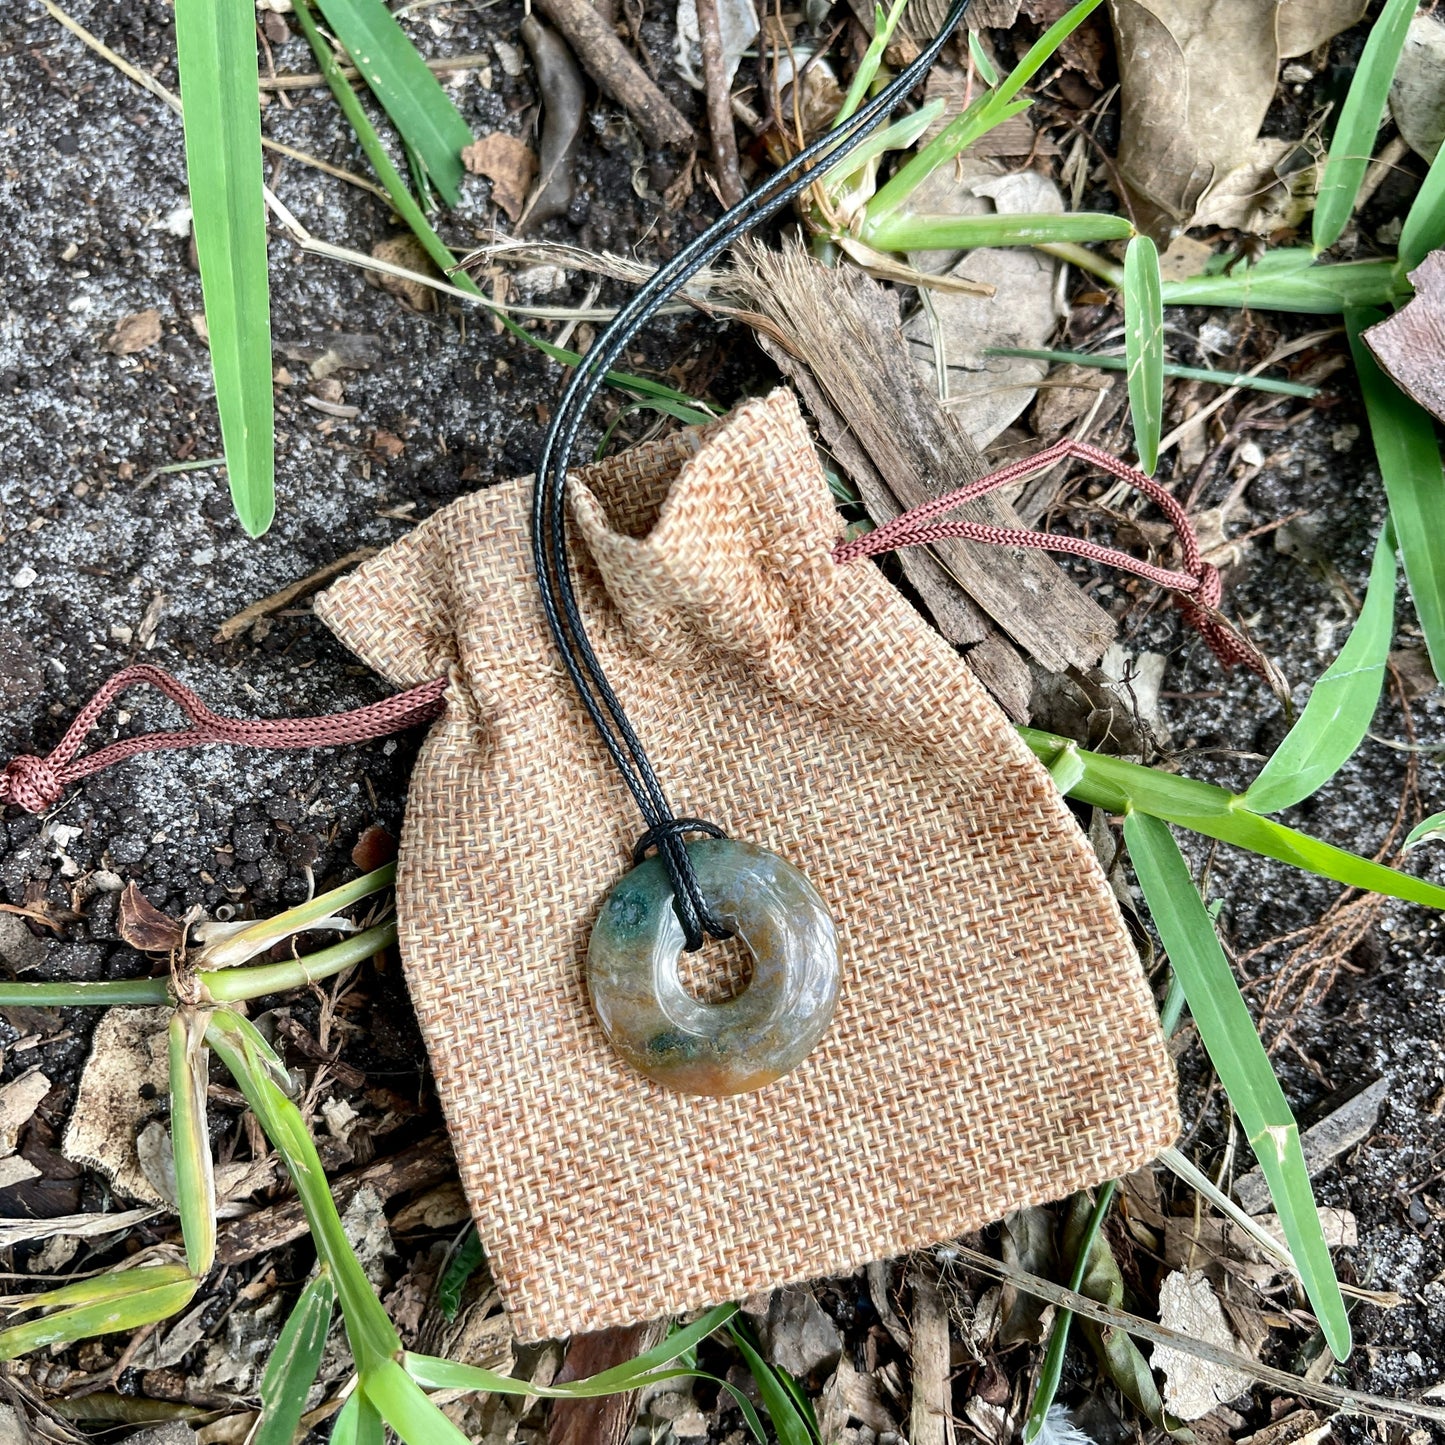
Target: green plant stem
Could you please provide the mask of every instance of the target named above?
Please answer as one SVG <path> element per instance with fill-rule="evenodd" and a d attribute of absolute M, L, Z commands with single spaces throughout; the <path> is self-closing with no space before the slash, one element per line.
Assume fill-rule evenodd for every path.
<path fill-rule="evenodd" d="M 388 922 L 356 934 L 330 947 L 298 959 L 271 964 L 198 972 L 196 977 L 206 997 L 214 1003 L 237 1002 L 304 986 L 336 974 L 384 950 L 396 942 L 396 923 Z M 174 1003 L 169 978 L 153 978 L 125 981 L 49 983 L 0 982 L 0 1006 L 163 1006 Z"/>
<path fill-rule="evenodd" d="M 1319 388 L 1287 380 L 1252 376 L 1248 373 L 1233 372 L 1165 363 L 1162 374 L 1175 379 L 1200 381 L 1224 387 L 1235 387 L 1308 399 L 1319 395 Z M 1127 370 L 1127 360 L 1124 356 L 1037 348 L 1005 347 L 987 347 L 983 355 L 1037 360 L 1056 365 L 1069 364 L 1112 371 Z"/>
<path fill-rule="evenodd" d="M 1122 290 L 1124 278 L 1122 267 L 1089 250 L 1085 246 L 1071 242 L 1050 242 L 1037 244 L 1035 249 L 1072 265 L 1103 280 L 1115 289 Z"/>
<path fill-rule="evenodd" d="M 1022 1434 L 1025 1445 L 1032 1445 L 1043 1429 L 1046 1416 L 1054 1401 L 1060 1383 L 1073 1317 L 1073 1311 L 1059 1309 L 1047 1345 L 1038 1382 Z M 1080 1293 L 1095 1241 L 1117 1193 L 1117 1181 L 1107 1180 L 1099 1189 L 1078 1245 L 1068 1287 L 1074 1293 Z"/>

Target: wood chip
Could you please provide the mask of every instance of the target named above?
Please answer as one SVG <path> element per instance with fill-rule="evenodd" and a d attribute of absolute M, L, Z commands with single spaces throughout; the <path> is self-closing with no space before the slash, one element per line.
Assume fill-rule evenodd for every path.
<path fill-rule="evenodd" d="M 620 1445 L 627 1439 L 637 1415 L 639 1392 L 635 1391 L 593 1399 L 558 1400 L 552 1405 L 547 1434 L 548 1445 Z M 558 1384 L 585 1378 L 627 1361 L 661 1343 L 666 1329 L 665 1320 L 626 1328 L 619 1328 L 572 1336 L 556 1380 Z"/>
<path fill-rule="evenodd" d="M 898 323 L 895 299 L 853 268 L 824 269 L 794 245 L 778 253 L 752 244 L 742 250 L 739 277 L 774 336 L 806 364 L 899 503 L 910 508 L 982 476 L 985 469 L 976 447 L 916 377 Z M 954 541 L 939 542 L 933 550 L 976 605 L 1052 672 L 1093 665 L 1113 637 L 1114 622 L 1042 554 Z M 993 494 L 959 509 L 958 514 L 1010 528 L 1020 523 L 1004 500 Z"/>
<path fill-rule="evenodd" d="M 338 1207 L 344 1209 L 363 1187 L 375 1191 L 382 1199 L 433 1186 L 455 1176 L 455 1164 L 444 1135 L 433 1135 L 408 1149 L 330 1181 L 331 1191 Z M 218 1263 L 237 1264 L 307 1234 L 309 1227 L 300 1203 L 295 1200 L 272 1206 L 222 1225 L 218 1242 Z"/>
<path fill-rule="evenodd" d="M 161 318 L 158 310 L 150 309 L 121 318 L 115 325 L 105 343 L 105 349 L 116 355 L 131 355 L 144 350 L 160 341 L 162 335 Z"/>
<path fill-rule="evenodd" d="M 33 1116 L 39 1104 L 51 1090 L 51 1080 L 37 1068 L 33 1068 L 0 1088 L 0 1156 L 11 1154 L 17 1149 L 19 1132 Z"/>
<path fill-rule="evenodd" d="M 168 1056 L 167 1029 L 172 1010 L 162 1007 L 107 1009 L 94 1032 L 90 1054 L 81 1077 L 61 1151 L 68 1160 L 97 1169 L 111 1180 L 119 1194 L 151 1204 L 163 1205 L 167 1202 L 143 1172 L 135 1143 L 142 1128 L 159 1114 L 168 1095 Z"/>
<path fill-rule="evenodd" d="M 912 1401 L 908 1425 L 909 1445 L 954 1445 L 951 1404 L 949 1320 L 947 1308 L 933 1272 L 921 1262 L 910 1268 L 908 1278 L 912 1294 L 910 1359 L 912 1387 Z"/>

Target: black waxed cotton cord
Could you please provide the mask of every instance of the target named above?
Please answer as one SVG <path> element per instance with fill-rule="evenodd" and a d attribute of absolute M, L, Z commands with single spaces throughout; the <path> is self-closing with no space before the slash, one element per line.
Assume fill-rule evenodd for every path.
<path fill-rule="evenodd" d="M 779 210 L 846 156 L 920 81 L 962 20 L 971 0 L 955 0 L 939 33 L 898 76 L 843 124 L 806 147 L 655 272 L 603 330 L 569 379 L 545 436 L 537 467 L 532 520 L 534 562 L 543 611 L 563 662 L 583 704 L 634 799 L 647 829 L 637 845 L 639 857 L 655 846 L 673 889 L 675 909 L 689 952 L 702 948 L 706 936 L 724 938 L 731 932 L 709 911 L 684 845 L 689 832 L 721 837 L 723 831 L 703 820 L 676 817 L 643 746 L 593 650 L 581 615 L 567 554 L 566 484 L 568 464 L 588 409 L 609 371 L 637 332 L 673 294 L 718 253 Z"/>

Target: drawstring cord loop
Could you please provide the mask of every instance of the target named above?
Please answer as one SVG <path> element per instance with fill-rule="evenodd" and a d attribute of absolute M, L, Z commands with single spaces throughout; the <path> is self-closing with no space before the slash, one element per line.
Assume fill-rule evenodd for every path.
<path fill-rule="evenodd" d="M 1065 553 L 1136 575 L 1170 591 L 1186 622 L 1196 629 L 1225 670 L 1240 662 L 1269 682 L 1272 672 L 1266 659 L 1217 612 L 1223 587 L 1218 569 L 1204 557 L 1188 514 L 1170 492 L 1147 474 L 1094 445 L 1065 438 L 1039 453 L 1014 462 L 941 497 L 915 507 L 870 532 L 836 546 L 831 556 L 839 563 L 948 539 Z M 1070 536 L 1034 530 L 1006 528 L 946 515 L 963 505 L 1044 470 L 1065 459 L 1082 460 L 1134 487 L 1161 508 L 1180 542 L 1185 571 L 1160 568 L 1117 549 Z"/>
<path fill-rule="evenodd" d="M 442 712 L 447 679 L 443 677 L 370 705 L 340 713 L 313 717 L 248 720 L 229 719 L 212 711 L 199 696 L 157 666 L 138 663 L 112 675 L 79 712 L 57 746 L 45 757 L 17 756 L 0 773 L 0 806 L 9 803 L 38 814 L 59 801 L 68 785 L 142 752 L 218 743 L 263 748 L 303 748 L 341 745 L 373 740 L 435 718 Z M 120 694 L 137 684 L 155 687 L 179 706 L 192 725 L 188 728 L 150 733 L 122 739 L 81 758 L 75 756 L 103 713 Z"/>

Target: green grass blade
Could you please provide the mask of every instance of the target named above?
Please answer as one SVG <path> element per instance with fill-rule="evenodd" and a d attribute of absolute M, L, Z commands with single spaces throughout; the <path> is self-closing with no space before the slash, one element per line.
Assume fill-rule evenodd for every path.
<path fill-rule="evenodd" d="M 1374 260 L 1311 266 L 1308 252 L 1297 252 L 1306 263 L 1287 271 L 1257 266 L 1239 266 L 1224 274 L 1204 275 L 1163 283 L 1162 298 L 1165 305 L 1216 306 L 1313 314 L 1338 314 L 1353 306 L 1385 306 L 1410 293 L 1403 287 L 1392 260 Z"/>
<path fill-rule="evenodd" d="M 1319 395 L 1319 388 L 1302 383 L 1250 374 L 1187 366 L 1166 362 L 1163 367 L 1163 375 L 1172 378 L 1199 381 L 1223 387 L 1233 387 L 1308 399 Z M 1001 347 L 984 348 L 984 355 L 1038 360 L 1057 365 L 1069 364 L 1111 371 L 1125 371 L 1128 366 L 1127 358 L 1117 355 L 1037 348 Z"/>
<path fill-rule="evenodd" d="M 882 6 L 875 3 L 874 11 L 875 23 L 874 35 L 856 69 L 849 89 L 831 126 L 835 129 L 855 113 L 876 77 L 884 53 L 904 13 L 908 0 L 894 0 L 890 10 L 885 14 Z"/>
<path fill-rule="evenodd" d="M 323 14 L 367 84 L 421 164 L 432 184 L 451 206 L 458 204 L 460 182 L 464 172 L 460 153 L 473 139 L 470 129 L 417 50 L 381 0 L 318 0 Z"/>
<path fill-rule="evenodd" d="M 394 885 L 396 864 L 388 864 L 275 915 L 249 923 L 243 926 L 207 924 L 197 926 L 196 936 L 207 939 L 216 937 L 214 944 L 208 941 L 194 961 L 205 970 L 236 966 L 269 949 L 277 942 L 332 919 L 343 909 Z"/>
<path fill-rule="evenodd" d="M 1125 254 L 1123 291 L 1128 388 L 1137 457 L 1142 470 L 1151 476 L 1156 470 L 1163 418 L 1164 346 L 1162 287 L 1158 249 L 1152 238 L 1139 234 L 1130 241 Z"/>
<path fill-rule="evenodd" d="M 260 1387 L 261 1417 L 250 1445 L 291 1445 L 297 1434 L 309 1392 L 316 1381 L 336 1299 L 329 1268 L 324 1265 L 303 1290 L 282 1329 L 268 1361 Z"/>
<path fill-rule="evenodd" d="M 798 1407 L 794 1396 L 771 1366 L 764 1360 L 742 1331 L 729 1324 L 729 1333 L 752 1374 L 780 1445 L 815 1445 L 817 1436 Z"/>
<path fill-rule="evenodd" d="M 1336 243 L 1349 220 L 1373 150 L 1376 136 L 1385 113 L 1390 87 L 1417 0 L 1387 0 L 1380 15 L 1372 27 L 1339 116 L 1318 191 L 1312 229 L 1314 249 L 1321 252 Z"/>
<path fill-rule="evenodd" d="M 168 1028 L 169 1081 L 171 1096 L 171 1134 L 177 1205 L 190 1273 L 198 1280 L 204 1278 L 214 1264 L 216 1244 L 216 1203 L 212 1156 L 206 1119 L 209 1056 L 204 1044 L 205 1016 L 187 1008 L 172 1015 Z"/>
<path fill-rule="evenodd" d="M 464 272 L 455 271 L 456 257 L 439 237 L 390 158 L 361 102 L 343 73 L 331 48 L 319 31 L 312 13 L 310 0 L 298 0 L 293 8 L 302 31 L 310 46 L 321 73 L 399 216 L 419 240 L 438 269 L 450 277 L 456 286 L 480 297 L 482 293 Z M 344 4 L 347 0 L 333 0 L 333 4 Z"/>
<path fill-rule="evenodd" d="M 1240 797 L 1224 789 L 1079 748 L 1078 757 L 1084 766 L 1082 779 L 1070 790 L 1069 796 L 1120 815 L 1132 809 L 1349 886 L 1445 910 L 1445 889 L 1325 843 L 1243 808 Z M 1018 729 L 1024 741 L 1047 766 L 1069 740 L 1027 728 Z"/>
<path fill-rule="evenodd" d="M 71 1306 L 112 1302 L 167 1286 L 192 1281 L 189 1267 L 179 1264 L 163 1264 L 137 1267 L 86 1278 L 41 1294 L 0 1299 L 0 1310 L 9 1313 L 26 1313 L 38 1310 L 54 1311 Z"/>
<path fill-rule="evenodd" d="M 1015 213 L 975 216 L 897 214 L 878 221 L 865 220 L 861 239 L 880 250 L 897 251 L 1043 245 L 1124 239 L 1132 235 L 1134 230 L 1126 218 L 1105 213 L 1079 212 L 1060 214 L 1031 214 Z"/>
<path fill-rule="evenodd" d="M 109 1295 L 46 1314 L 43 1318 L 0 1331 L 0 1360 L 8 1360 L 54 1344 L 70 1344 L 104 1334 L 132 1330 L 166 1319 L 181 1309 L 192 1299 L 200 1283 L 183 1267 L 179 1267 L 181 1277 L 176 1279 L 170 1266 L 143 1267 L 103 1279 L 123 1281 Z M 65 1291 L 56 1291 L 33 1306 L 49 1308 L 49 1302 Z M 162 1280 L 161 1275 L 170 1270 L 169 1278 Z"/>
<path fill-rule="evenodd" d="M 1337 773 L 1363 740 L 1379 703 L 1394 626 L 1394 605 L 1397 574 L 1394 531 L 1387 520 L 1376 546 L 1366 598 L 1355 624 L 1339 655 L 1317 682 L 1300 717 L 1243 796 L 1243 805 L 1259 813 L 1272 813 L 1291 806 L 1312 794 Z"/>
<path fill-rule="evenodd" d="M 1432 841 L 1445 835 L 1445 811 L 1431 815 L 1410 830 L 1402 847 L 1408 850 L 1426 841 Z"/>
<path fill-rule="evenodd" d="M 1375 450 L 1412 599 L 1436 677 L 1445 680 L 1445 473 L 1432 419 L 1418 404 L 1398 390 L 1380 369 L 1360 333 L 1381 318 L 1377 313 L 1347 311 L 1346 324 Z"/>
<path fill-rule="evenodd" d="M 1405 275 L 1416 268 L 1429 252 L 1445 245 L 1445 146 L 1441 146 L 1407 214 L 1400 236 L 1398 262 L 1400 272 Z"/>
<path fill-rule="evenodd" d="M 175 24 L 189 190 L 218 409 L 230 487 L 237 516 L 250 536 L 262 535 L 274 519 L 274 428 L 266 226 L 258 98 L 259 86 L 254 6 L 247 0 L 175 0 Z"/>
<path fill-rule="evenodd" d="M 437 1305 L 447 1322 L 453 1321 L 460 1310 L 462 1295 L 467 1283 L 484 1262 L 484 1250 L 474 1224 L 470 1225 L 462 1242 L 455 1250 L 447 1263 L 437 1289 Z"/>
<path fill-rule="evenodd" d="M 925 178 L 1003 120 L 1025 108 L 1026 103 L 1015 103 L 1020 90 L 1033 78 L 1068 36 L 1098 7 L 1102 0 L 1081 0 L 1046 31 L 998 87 L 976 101 L 898 171 L 868 206 L 868 215 L 879 220 L 902 207 Z"/>
<path fill-rule="evenodd" d="M 967 36 L 970 56 L 985 86 L 996 87 L 999 82 L 999 76 L 990 58 L 985 51 L 977 32 L 971 28 L 967 28 Z"/>
<path fill-rule="evenodd" d="M 685 1328 L 672 1333 L 656 1347 L 631 1360 L 587 1378 L 565 1384 L 543 1387 L 477 1367 L 416 1353 L 407 1353 L 402 1361 L 408 1373 L 424 1388 L 470 1390 L 559 1399 L 593 1398 L 635 1389 L 643 1382 L 662 1378 L 664 1367 L 693 1349 L 699 1342 L 727 1323 L 738 1312 L 735 1303 L 716 1307 Z M 668 1378 L 687 1371 L 666 1371 Z"/>
<path fill-rule="evenodd" d="M 1330 1349 L 1339 1360 L 1347 1359 L 1351 1348 L 1350 1323 L 1320 1225 L 1296 1125 L 1204 905 L 1166 823 L 1132 811 L 1125 816 L 1124 836 L 1139 883 L 1175 974 L 1179 978 L 1203 1044 L 1261 1166 L 1304 1287 Z"/>
<path fill-rule="evenodd" d="M 285 1069 L 252 1023 L 228 1009 L 217 1009 L 210 1017 L 206 1039 L 231 1072 L 271 1144 L 285 1162 L 303 1209 L 319 1259 L 330 1267 L 342 1309 L 352 1353 L 363 1379 L 377 1361 L 393 1361 L 401 1352 L 400 1340 L 348 1241 L 313 1140 L 295 1103 L 284 1093 L 279 1081 L 286 1079 Z"/>
<path fill-rule="evenodd" d="M 385 1427 L 380 1415 L 360 1389 L 355 1388 L 336 1416 L 329 1438 L 329 1445 L 384 1445 Z"/>
<path fill-rule="evenodd" d="M 1062 1372 L 1073 1315 L 1071 1311 L 1061 1309 L 1056 1313 L 1032 1400 L 1022 1431 L 1023 1445 L 1032 1445 L 1044 1429 L 1046 1416 L 1055 1399 L 1062 1377 Z M 1117 1181 L 1109 1180 L 1100 1187 L 1078 1241 L 1068 1287 L 1075 1293 L 1080 1292 L 1096 1239 L 1117 1192 Z"/>
<path fill-rule="evenodd" d="M 385 1422 L 405 1445 L 472 1445 L 468 1438 L 426 1395 L 395 1359 L 388 1358 L 361 1372 L 361 1388 Z"/>

